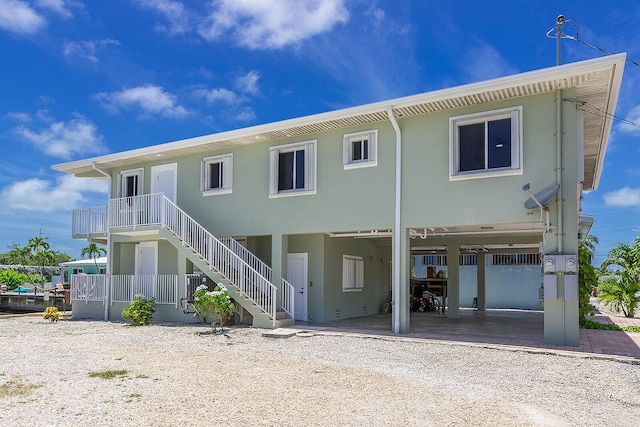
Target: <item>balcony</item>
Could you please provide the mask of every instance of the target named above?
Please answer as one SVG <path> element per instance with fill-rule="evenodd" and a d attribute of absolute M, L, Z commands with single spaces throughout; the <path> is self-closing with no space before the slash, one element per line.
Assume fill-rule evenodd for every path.
<path fill-rule="evenodd" d="M 75 239 L 82 239 L 91 240 L 95 239 L 100 240 L 106 239 L 107 231 L 107 206 L 98 206 L 100 207 L 95 207 L 80 209 L 74 209 L 72 213 L 72 237 Z"/>

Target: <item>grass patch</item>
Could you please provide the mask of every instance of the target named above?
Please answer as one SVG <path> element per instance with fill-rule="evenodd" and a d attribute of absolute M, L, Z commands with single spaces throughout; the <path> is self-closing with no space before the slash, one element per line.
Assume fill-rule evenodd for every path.
<path fill-rule="evenodd" d="M 33 389 L 40 387 L 39 385 L 26 384 L 15 381 L 9 381 L 0 387 L 0 398 L 15 396 L 24 395 L 28 393 Z"/>
<path fill-rule="evenodd" d="M 93 378 L 112 379 L 125 376 L 128 372 L 127 370 L 106 370 L 108 371 L 93 372 L 89 373 L 89 376 Z"/>
<path fill-rule="evenodd" d="M 626 326 L 622 328 L 623 331 L 628 332 L 640 332 L 640 326 Z"/>
<path fill-rule="evenodd" d="M 150 378 L 149 376 L 142 374 L 138 375 L 134 378 L 141 379 L 146 379 Z"/>
<path fill-rule="evenodd" d="M 622 330 L 619 326 L 613 323 L 609 324 L 605 324 L 587 319 L 585 319 L 580 322 L 580 327 L 587 329 L 611 330 L 621 331 Z"/>

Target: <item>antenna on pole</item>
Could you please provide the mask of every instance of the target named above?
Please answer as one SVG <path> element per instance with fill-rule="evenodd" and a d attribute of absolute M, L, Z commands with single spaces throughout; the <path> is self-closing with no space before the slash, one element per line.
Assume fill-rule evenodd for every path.
<path fill-rule="evenodd" d="M 556 31 L 556 46 L 557 50 L 556 55 L 556 65 L 561 65 L 561 45 L 562 31 L 562 27 L 565 23 L 565 16 L 561 14 L 556 19 L 556 23 L 555 27 Z"/>

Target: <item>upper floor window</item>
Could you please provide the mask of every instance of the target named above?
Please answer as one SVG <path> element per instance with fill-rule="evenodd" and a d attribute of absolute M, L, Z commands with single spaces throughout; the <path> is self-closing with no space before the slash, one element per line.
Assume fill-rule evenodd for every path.
<path fill-rule="evenodd" d="M 377 142 L 378 130 L 374 130 L 349 134 L 344 136 L 343 145 L 343 157 L 344 169 L 348 169 L 372 166 L 377 166 Z"/>
<path fill-rule="evenodd" d="M 316 140 L 273 147 L 270 148 L 270 197 L 305 194 L 314 194 L 316 190 Z"/>
<path fill-rule="evenodd" d="M 232 189 L 232 176 L 233 154 L 222 155 L 210 157 L 203 159 L 201 166 L 201 188 L 203 195 L 224 194 L 231 193 Z"/>
<path fill-rule="evenodd" d="M 142 195 L 143 191 L 143 179 L 144 171 L 141 167 L 140 169 L 138 169 L 123 171 L 120 174 L 120 178 L 118 182 L 118 197 L 132 197 Z"/>
<path fill-rule="evenodd" d="M 522 106 L 494 111 L 450 118 L 450 180 L 481 177 L 522 174 Z"/>

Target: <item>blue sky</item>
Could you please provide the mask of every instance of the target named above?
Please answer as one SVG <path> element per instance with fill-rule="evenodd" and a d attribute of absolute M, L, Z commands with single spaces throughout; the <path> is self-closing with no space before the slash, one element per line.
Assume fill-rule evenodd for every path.
<path fill-rule="evenodd" d="M 71 209 L 106 204 L 106 185 L 94 180 L 76 179 L 50 170 L 50 165 L 78 159 L 429 91 L 555 65 L 556 42 L 546 36 L 560 13 L 572 20 L 565 32 L 613 53 L 627 52 L 630 59 L 640 62 L 640 4 L 634 0 L 533 1 L 491 0 L 479 1 L 247 0 L 183 1 L 174 0 L 0 0 L 0 233 L 0 253 L 14 243 L 23 244 L 40 233 L 48 237 L 54 249 L 77 257 L 85 242 L 71 240 Z M 596 261 L 601 261 L 616 242 L 630 243 L 640 229 L 640 128 L 615 120 L 599 189 L 585 195 L 584 212 L 597 216 L 591 233 L 600 237 Z M 640 67 L 627 63 L 616 116 L 640 124 Z M 605 55 L 576 41 L 564 39 L 563 62 L 573 62 Z"/>

